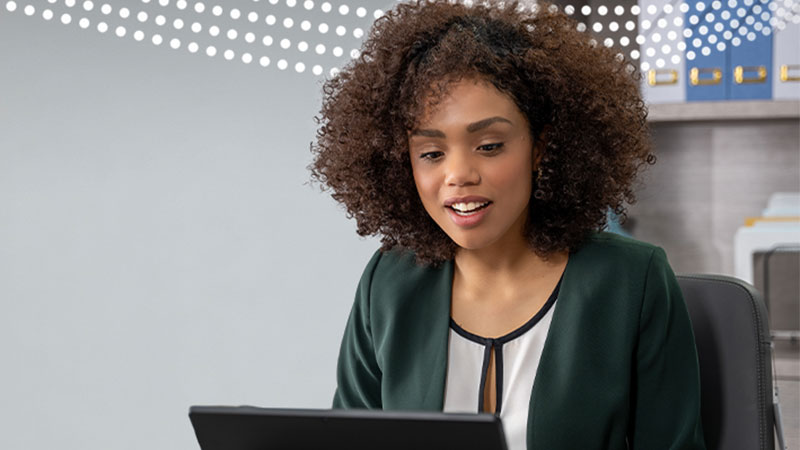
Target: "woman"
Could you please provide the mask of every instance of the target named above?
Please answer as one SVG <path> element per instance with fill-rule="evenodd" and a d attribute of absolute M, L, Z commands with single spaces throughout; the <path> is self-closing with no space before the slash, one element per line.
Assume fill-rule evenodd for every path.
<path fill-rule="evenodd" d="M 357 220 L 359 235 L 379 235 L 383 244 L 363 272 L 341 347 L 334 407 L 490 412 L 501 415 L 510 449 L 704 448 L 700 419 L 699 371 L 690 322 L 679 288 L 661 248 L 602 232 L 609 209 L 624 215 L 624 203 L 634 202 L 632 185 L 640 168 L 654 162 L 635 68 L 612 50 L 599 46 L 553 7 L 524 8 L 500 2 L 473 6 L 429 1 L 399 5 L 376 22 L 358 57 L 326 84 L 312 173 Z"/>

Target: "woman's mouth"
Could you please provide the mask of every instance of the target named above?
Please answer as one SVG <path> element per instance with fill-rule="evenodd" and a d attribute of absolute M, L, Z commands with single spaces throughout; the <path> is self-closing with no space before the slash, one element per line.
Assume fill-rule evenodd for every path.
<path fill-rule="evenodd" d="M 468 202 L 454 203 L 449 206 L 454 212 L 460 216 L 468 216 L 476 214 L 479 211 L 487 207 L 492 202 L 487 201 L 485 202 Z"/>
<path fill-rule="evenodd" d="M 494 203 L 490 201 L 482 202 L 459 202 L 448 205 L 449 215 L 453 223 L 457 226 L 468 229 L 478 226 L 490 212 L 490 208 Z"/>

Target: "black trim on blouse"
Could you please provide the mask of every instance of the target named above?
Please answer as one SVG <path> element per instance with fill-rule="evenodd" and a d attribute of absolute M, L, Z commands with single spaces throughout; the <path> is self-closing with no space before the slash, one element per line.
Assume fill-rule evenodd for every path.
<path fill-rule="evenodd" d="M 486 383 L 486 379 L 488 375 L 489 364 L 493 346 L 494 345 L 490 344 L 485 346 L 481 372 L 481 379 L 479 387 L 478 408 L 478 413 L 483 412 L 485 403 L 485 391 L 484 387 Z"/>
<path fill-rule="evenodd" d="M 450 317 L 450 327 L 460 335 L 474 342 L 485 345 L 491 345 L 492 343 L 503 344 L 508 342 L 522 335 L 526 332 L 533 328 L 550 309 L 556 300 L 560 289 L 561 278 L 555 288 L 546 302 L 536 314 L 524 324 L 518 328 L 498 338 L 487 338 L 472 333 L 464 329 Z"/>
<path fill-rule="evenodd" d="M 495 414 L 500 415 L 502 404 L 503 374 L 503 364 L 502 347 L 506 343 L 521 336 L 535 326 L 552 307 L 557 298 L 563 276 L 562 277 L 545 303 L 533 317 L 520 327 L 498 338 L 488 338 L 474 334 L 464 329 L 451 317 L 450 326 L 456 333 L 469 340 L 485 346 L 482 366 L 478 400 L 478 413 L 483 412 L 484 406 L 485 387 L 491 353 L 494 348 L 495 353 L 496 387 L 496 407 Z"/>
<path fill-rule="evenodd" d="M 499 415 L 501 411 L 502 403 L 503 375 L 503 360 L 502 343 L 495 351 L 495 358 L 496 380 L 496 403 L 495 414 Z"/>

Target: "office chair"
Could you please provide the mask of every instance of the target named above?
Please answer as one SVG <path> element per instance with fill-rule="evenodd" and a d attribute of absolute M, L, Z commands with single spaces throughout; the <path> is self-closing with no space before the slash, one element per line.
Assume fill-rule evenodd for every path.
<path fill-rule="evenodd" d="M 695 336 L 700 367 L 702 420 L 707 448 L 730 450 L 775 450 L 774 428 L 776 428 L 780 449 L 784 448 L 779 406 L 777 402 L 777 390 L 773 391 L 773 382 L 771 360 L 771 343 L 766 309 L 760 294 L 749 284 L 736 278 L 717 275 L 683 275 L 677 277 L 689 311 Z"/>

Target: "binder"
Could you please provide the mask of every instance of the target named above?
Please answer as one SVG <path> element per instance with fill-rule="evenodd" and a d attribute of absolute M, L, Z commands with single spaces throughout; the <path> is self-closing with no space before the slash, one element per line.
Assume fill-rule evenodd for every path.
<path fill-rule="evenodd" d="M 666 3 L 661 0 L 639 0 L 640 12 L 638 16 L 638 29 L 644 40 L 640 47 L 640 60 L 642 64 L 642 93 L 645 100 L 648 104 L 667 103 L 681 103 L 686 101 L 686 61 L 683 49 L 686 44 L 683 34 L 684 28 L 683 24 L 684 16 L 676 3 L 665 10 Z"/>
<path fill-rule="evenodd" d="M 773 55 L 772 78 L 773 96 L 774 100 L 800 100 L 800 23 L 786 21 L 783 27 L 773 28 Z"/>
<path fill-rule="evenodd" d="M 734 37 L 729 47 L 730 63 L 727 80 L 729 84 L 729 99 L 735 100 L 750 99 L 772 99 L 773 57 L 773 40 L 770 22 L 772 16 L 769 6 L 770 1 L 763 1 L 755 0 L 750 6 L 746 3 L 735 8 L 736 16 L 740 18 L 740 27 L 733 32 Z M 739 12 L 743 10 L 745 15 Z"/>
<path fill-rule="evenodd" d="M 718 46 L 719 42 L 724 42 L 723 34 L 725 30 L 726 22 L 722 17 L 724 11 L 732 12 L 728 2 L 721 2 L 720 9 L 713 9 L 709 2 L 701 0 L 686 0 L 689 9 L 684 14 L 686 34 L 686 64 L 685 78 L 687 78 L 686 97 L 687 101 L 703 101 L 724 100 L 729 97 L 729 70 L 730 65 L 728 45 Z M 718 24 L 722 24 L 722 31 L 718 30 Z"/>

